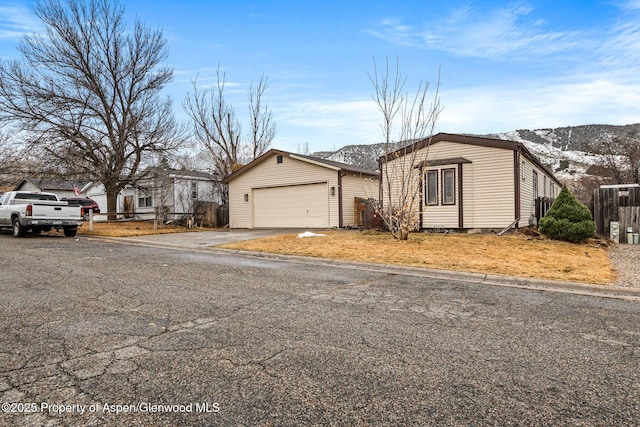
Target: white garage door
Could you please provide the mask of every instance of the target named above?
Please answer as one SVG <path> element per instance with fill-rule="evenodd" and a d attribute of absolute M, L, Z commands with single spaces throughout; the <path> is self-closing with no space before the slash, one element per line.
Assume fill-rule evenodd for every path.
<path fill-rule="evenodd" d="M 290 227 L 297 228 L 320 228 L 329 226 L 329 215 L 327 183 L 310 184 L 257 189 L 253 190 L 254 227 L 263 228 L 286 228 Z"/>

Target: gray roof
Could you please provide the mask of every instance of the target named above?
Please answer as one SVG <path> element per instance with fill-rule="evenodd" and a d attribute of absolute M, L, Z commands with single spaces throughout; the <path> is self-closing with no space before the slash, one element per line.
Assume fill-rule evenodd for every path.
<path fill-rule="evenodd" d="M 253 161 L 234 172 L 223 180 L 223 182 L 227 183 L 251 169 L 273 155 L 281 155 L 289 157 L 298 158 L 303 161 L 324 165 L 331 168 L 353 173 L 378 177 L 379 175 L 377 171 L 375 171 L 339 162 L 324 159 L 307 155 L 298 154 L 276 149 L 271 149 Z"/>
<path fill-rule="evenodd" d="M 23 179 L 20 183 L 15 186 L 14 191 L 18 191 L 26 182 L 30 183 L 44 191 L 73 191 L 74 187 L 80 188 L 86 183 L 81 183 L 76 181 L 58 180 L 41 178 L 30 177 Z"/>

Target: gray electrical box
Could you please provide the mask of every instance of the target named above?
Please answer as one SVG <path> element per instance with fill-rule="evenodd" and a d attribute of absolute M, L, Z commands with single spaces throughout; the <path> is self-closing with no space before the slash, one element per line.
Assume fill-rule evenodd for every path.
<path fill-rule="evenodd" d="M 610 239 L 616 243 L 617 245 L 619 242 L 620 233 L 619 226 L 619 222 L 615 221 L 611 221 L 613 222 L 610 222 Z"/>

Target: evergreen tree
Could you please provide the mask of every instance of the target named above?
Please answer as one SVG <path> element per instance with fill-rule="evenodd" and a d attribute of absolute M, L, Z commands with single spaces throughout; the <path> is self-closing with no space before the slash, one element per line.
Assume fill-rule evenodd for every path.
<path fill-rule="evenodd" d="M 595 227 L 590 210 L 583 204 L 577 200 L 565 185 L 545 217 L 540 220 L 539 228 L 540 232 L 552 239 L 576 243 L 594 236 L 595 232 Z"/>

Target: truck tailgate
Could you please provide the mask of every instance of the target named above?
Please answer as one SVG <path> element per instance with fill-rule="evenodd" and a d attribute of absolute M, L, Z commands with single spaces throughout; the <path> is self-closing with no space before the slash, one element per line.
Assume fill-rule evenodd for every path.
<path fill-rule="evenodd" d="M 35 219 L 41 218 L 54 219 L 72 219 L 81 220 L 82 216 L 81 207 L 73 206 L 69 206 L 66 204 L 38 203 L 32 203 L 33 208 L 32 211 L 32 218 Z"/>

